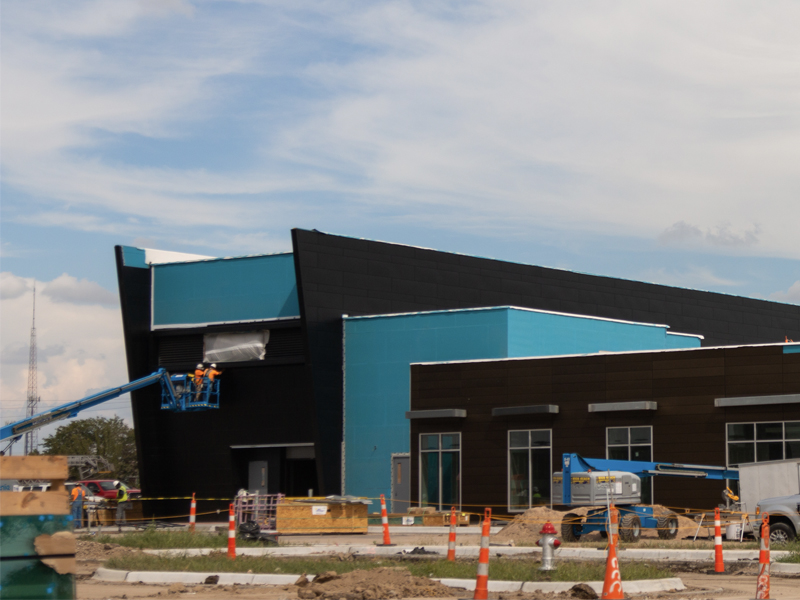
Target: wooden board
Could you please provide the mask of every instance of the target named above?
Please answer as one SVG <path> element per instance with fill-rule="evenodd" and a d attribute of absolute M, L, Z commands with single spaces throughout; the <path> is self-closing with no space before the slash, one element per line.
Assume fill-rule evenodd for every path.
<path fill-rule="evenodd" d="M 63 480 L 68 479 L 68 461 L 66 456 L 2 456 L 0 460 L 0 479 L 18 479 Z"/>
<path fill-rule="evenodd" d="M 279 534 L 353 533 L 367 533 L 368 529 L 367 506 L 363 504 L 329 504 L 321 503 L 312 505 L 303 503 L 285 503 L 277 505 L 276 526 Z M 312 515 L 312 506 L 327 506 L 327 512 L 323 515 Z"/>
<path fill-rule="evenodd" d="M 55 491 L 53 492 L 0 492 L 0 516 L 45 515 L 68 515 L 71 511 L 69 495 L 66 491 Z"/>

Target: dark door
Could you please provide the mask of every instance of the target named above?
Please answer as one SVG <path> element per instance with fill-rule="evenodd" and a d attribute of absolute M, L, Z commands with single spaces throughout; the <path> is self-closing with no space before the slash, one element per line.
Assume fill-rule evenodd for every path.
<path fill-rule="evenodd" d="M 268 494 L 268 461 L 264 460 L 258 460 L 256 461 L 250 461 L 249 466 L 248 489 L 249 493 Z"/>
<path fill-rule="evenodd" d="M 394 456 L 392 460 L 392 478 L 393 476 L 391 511 L 394 513 L 406 513 L 410 505 L 410 457 L 406 456 Z"/>

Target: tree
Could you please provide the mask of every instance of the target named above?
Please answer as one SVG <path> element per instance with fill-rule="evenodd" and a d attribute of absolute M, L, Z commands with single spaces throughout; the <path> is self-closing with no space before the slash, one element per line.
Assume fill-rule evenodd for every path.
<path fill-rule="evenodd" d="M 103 478 L 119 479 L 129 482 L 138 480 L 138 465 L 136 451 L 134 430 L 126 425 L 120 417 L 109 418 L 97 417 L 74 421 L 67 425 L 59 426 L 54 434 L 44 438 L 42 445 L 44 455 L 98 455 L 109 461 L 115 467 L 111 473 L 103 474 Z M 70 468 L 70 477 L 78 478 L 77 468 Z"/>

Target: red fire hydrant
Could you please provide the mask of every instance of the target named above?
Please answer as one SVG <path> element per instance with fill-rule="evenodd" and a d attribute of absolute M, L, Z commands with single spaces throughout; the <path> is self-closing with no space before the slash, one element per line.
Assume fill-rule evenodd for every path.
<path fill-rule="evenodd" d="M 549 521 L 545 523 L 540 533 L 542 537 L 537 541 L 537 545 L 542 548 L 542 561 L 540 569 L 544 571 L 555 570 L 554 559 L 555 550 L 562 544 L 556 537 L 556 531 L 553 525 Z"/>

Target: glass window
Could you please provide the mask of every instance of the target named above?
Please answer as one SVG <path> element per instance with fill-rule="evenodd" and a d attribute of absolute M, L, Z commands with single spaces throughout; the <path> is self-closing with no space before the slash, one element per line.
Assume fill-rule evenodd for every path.
<path fill-rule="evenodd" d="M 433 506 L 440 510 L 448 510 L 452 506 L 460 507 L 460 433 L 451 434 L 428 434 L 420 436 L 420 506 Z"/>
<path fill-rule="evenodd" d="M 728 441 L 737 441 L 754 440 L 754 424 L 727 424 L 728 437 Z"/>
<path fill-rule="evenodd" d="M 529 431 L 510 431 L 509 434 L 509 443 L 510 447 L 515 448 L 525 448 L 529 447 Z"/>
<path fill-rule="evenodd" d="M 628 444 L 628 428 L 608 428 L 608 445 L 611 446 L 611 445 Z"/>
<path fill-rule="evenodd" d="M 792 422 L 785 422 L 785 439 L 789 440 L 794 439 L 800 440 L 800 421 L 796 421 Z"/>
<path fill-rule="evenodd" d="M 614 460 L 639 461 L 652 462 L 652 426 L 640 426 L 638 427 L 611 427 L 607 429 L 607 458 Z M 642 503 L 653 504 L 653 491 L 652 478 L 644 478 L 642 482 Z"/>
<path fill-rule="evenodd" d="M 422 450 L 439 449 L 439 435 L 422 435 Z"/>
<path fill-rule="evenodd" d="M 652 432 L 651 427 L 630 427 L 630 444 L 651 444 L 652 440 L 651 438 Z"/>
<path fill-rule="evenodd" d="M 728 466 L 735 467 L 743 463 L 781 460 L 800 456 L 800 422 L 796 421 L 780 422 L 734 423 L 727 424 L 727 440 Z"/>
<path fill-rule="evenodd" d="M 783 423 L 756 423 L 756 440 L 781 440 L 783 437 Z"/>
<path fill-rule="evenodd" d="M 536 504 L 549 504 L 551 496 L 552 466 L 551 444 L 551 430 L 509 431 L 509 455 L 508 459 L 509 511 L 523 511 Z"/>

